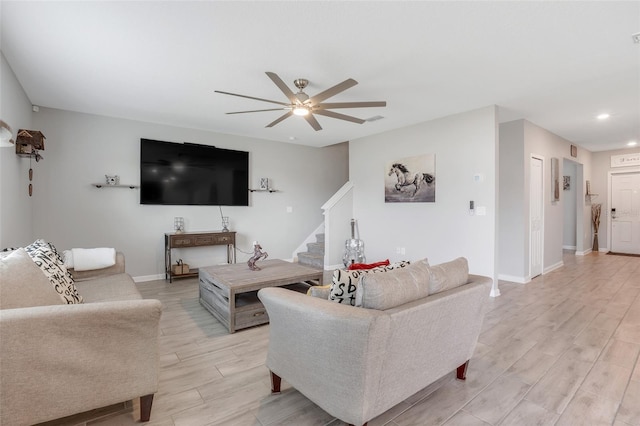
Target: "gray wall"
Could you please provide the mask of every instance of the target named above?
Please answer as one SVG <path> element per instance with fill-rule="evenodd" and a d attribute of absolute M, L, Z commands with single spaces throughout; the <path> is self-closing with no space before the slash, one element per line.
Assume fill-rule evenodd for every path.
<path fill-rule="evenodd" d="M 499 184 L 499 215 L 500 219 L 498 228 L 499 242 L 499 272 L 507 281 L 511 277 L 522 277 L 529 264 L 528 225 L 527 221 L 529 216 L 527 208 L 530 202 L 524 197 L 528 195 L 528 185 L 525 189 L 524 160 L 524 138 L 523 125 L 520 120 L 499 125 L 499 165 L 500 169 Z"/>
<path fill-rule="evenodd" d="M 468 257 L 471 272 L 493 277 L 495 270 L 497 203 L 497 141 L 496 108 L 492 106 L 356 140 L 350 143 L 350 179 L 354 185 L 354 213 L 359 222 L 360 238 L 364 240 L 367 260 L 371 262 L 387 259 L 391 260 L 428 258 L 432 265 L 462 256 Z M 389 161 L 425 154 L 435 154 L 436 172 L 436 203 L 384 203 L 384 179 Z M 474 200 L 477 207 L 486 206 L 487 216 L 471 216 L 468 209 L 470 200 Z M 474 182 L 474 174 L 483 174 L 484 182 Z M 405 247 L 405 255 L 395 253 L 398 247 Z"/>
<path fill-rule="evenodd" d="M 126 254 L 128 272 L 139 279 L 150 279 L 163 272 L 164 264 L 164 232 L 173 232 L 174 216 L 184 216 L 187 231 L 220 230 L 222 225 L 218 206 L 157 206 L 140 204 L 138 190 L 119 188 L 96 189 L 90 184 L 104 182 L 105 174 L 120 176 L 121 183 L 139 184 L 139 138 L 214 145 L 218 147 L 250 151 L 250 186 L 258 187 L 260 177 L 270 177 L 273 187 L 282 192 L 250 194 L 250 207 L 223 207 L 224 215 L 230 217 L 230 228 L 238 233 L 238 248 L 248 252 L 252 251 L 252 242 L 257 239 L 272 258 L 290 258 L 293 250 L 324 221 L 320 206 L 348 180 L 348 145 L 340 144 L 325 148 L 316 148 L 220 134 L 210 132 L 44 108 L 34 115 L 34 125 L 47 136 L 45 159 L 36 167 L 34 195 L 34 235 L 52 241 L 61 249 L 100 246 L 115 247 Z M 226 253 L 223 247 L 193 248 L 174 253 L 194 267 L 224 262 Z M 238 261 L 246 261 L 251 255 L 238 252 Z"/>
<path fill-rule="evenodd" d="M 29 159 L 18 157 L 15 153 L 14 147 L 0 148 L 0 248 L 24 245 L 24 241 L 29 241 L 33 238 L 32 227 L 32 213 L 33 199 L 28 196 L 29 178 L 28 180 Z M 19 129 L 33 129 L 32 120 L 32 105 L 5 58 L 0 51 L 0 118 L 12 127 L 14 140 Z M 34 169 L 39 168 L 34 164 Z"/>
<path fill-rule="evenodd" d="M 526 120 L 518 120 L 500 125 L 500 144 L 501 166 L 510 160 L 517 163 L 500 169 L 501 182 L 508 182 L 512 179 L 518 181 L 524 177 L 522 188 L 522 206 L 523 221 L 502 220 L 507 213 L 502 211 L 499 235 L 506 240 L 512 234 L 519 240 L 510 246 L 510 250 L 504 250 L 501 245 L 500 266 L 500 275 L 502 279 L 527 282 L 531 279 L 529 269 L 529 174 L 529 160 L 533 154 L 544 158 L 544 230 L 543 234 L 544 244 L 543 271 L 548 272 L 563 264 L 562 253 L 564 230 L 564 205 L 566 196 L 561 189 L 559 202 L 552 201 L 551 173 L 550 166 L 551 158 L 559 158 L 559 176 L 565 175 L 562 161 L 565 157 L 582 166 L 582 177 L 576 172 L 576 198 L 584 199 L 585 180 L 591 179 L 591 152 L 578 148 L 577 158 L 570 157 L 571 142 L 556 135 Z M 587 247 L 592 236 L 589 222 L 590 212 L 590 205 L 583 201 L 576 207 L 576 227 L 581 228 L 581 236 L 576 235 L 577 245 L 584 241 Z M 511 200 L 511 209 L 519 215 L 517 208 L 520 195 L 515 193 L 515 188 L 506 185 L 500 188 L 500 200 Z M 522 158 L 518 159 L 520 150 L 511 145 L 523 143 Z M 519 242 L 520 235 L 524 236 L 523 244 Z M 584 249 L 578 246 L 579 251 Z"/>

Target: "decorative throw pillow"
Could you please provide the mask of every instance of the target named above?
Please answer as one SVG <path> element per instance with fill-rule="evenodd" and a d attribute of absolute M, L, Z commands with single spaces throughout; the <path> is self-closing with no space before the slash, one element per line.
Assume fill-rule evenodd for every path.
<path fill-rule="evenodd" d="M 382 266 L 388 266 L 390 263 L 388 259 L 386 259 L 386 260 L 378 262 L 368 264 L 364 263 L 355 263 L 351 264 L 348 266 L 348 270 L 362 270 L 371 269 Z"/>
<path fill-rule="evenodd" d="M 44 306 L 62 304 L 61 299 L 48 280 L 24 249 L 20 248 L 11 252 L 5 257 L 0 258 L 0 309 L 9 309 L 38 306 Z"/>
<path fill-rule="evenodd" d="M 83 298 L 79 294 L 75 286 L 72 276 L 64 265 L 64 262 L 53 245 L 43 240 L 39 239 L 24 248 L 36 265 L 40 268 L 60 297 L 66 304 L 75 304 L 83 302 Z"/>
<path fill-rule="evenodd" d="M 430 289 L 430 294 L 434 294 L 466 284 L 468 281 L 468 263 L 466 258 L 461 257 L 452 261 L 433 266 L 430 267 L 430 281 L 429 285 Z"/>
<path fill-rule="evenodd" d="M 412 264 L 404 268 L 392 270 L 385 274 L 370 274 L 362 277 L 356 291 L 356 306 L 372 309 L 385 310 L 416 300 L 429 296 L 429 282 L 430 278 L 429 269 L 429 265 L 427 259 L 423 259 Z"/>
<path fill-rule="evenodd" d="M 364 274 L 384 272 L 391 270 L 405 267 L 409 265 L 410 261 L 401 261 L 386 266 L 382 266 L 370 269 L 356 270 L 345 270 L 339 269 L 334 271 L 329 299 L 341 303 L 349 304 L 355 307 L 355 296 L 357 287 L 360 279 Z"/>

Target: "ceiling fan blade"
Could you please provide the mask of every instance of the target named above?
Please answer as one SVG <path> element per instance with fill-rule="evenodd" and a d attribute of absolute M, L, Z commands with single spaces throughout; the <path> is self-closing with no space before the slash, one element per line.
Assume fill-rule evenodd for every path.
<path fill-rule="evenodd" d="M 350 78 L 312 97 L 307 102 L 315 105 L 323 101 L 324 100 L 336 95 L 359 83 L 355 80 Z"/>
<path fill-rule="evenodd" d="M 252 113 L 256 112 L 273 111 L 280 111 L 287 108 L 273 108 L 271 109 L 267 109 L 255 110 L 245 111 L 229 112 L 225 113 L 228 115 L 235 114 Z"/>
<path fill-rule="evenodd" d="M 322 130 L 322 128 L 317 120 L 313 115 L 314 114 L 308 114 L 304 116 L 305 120 L 317 131 Z"/>
<path fill-rule="evenodd" d="M 361 124 L 362 124 L 366 121 L 355 117 L 342 114 L 327 110 L 314 110 L 313 113 L 333 118 L 339 119 L 356 123 Z"/>
<path fill-rule="evenodd" d="M 369 102 L 353 102 L 331 103 L 321 103 L 314 108 L 323 109 L 349 108 L 377 107 L 386 107 L 386 101 L 371 101 Z"/>
<path fill-rule="evenodd" d="M 292 111 L 289 111 L 277 119 L 266 126 L 264 127 L 272 127 L 284 120 L 294 114 Z"/>
<path fill-rule="evenodd" d="M 238 94 L 227 92 L 215 90 L 214 92 L 218 93 L 223 94 L 240 97 L 245 98 L 262 101 L 265 102 L 273 103 L 285 106 L 290 106 L 290 104 L 282 102 L 276 101 L 260 98 L 254 97 Z"/>
<path fill-rule="evenodd" d="M 289 99 L 292 104 L 297 104 L 297 99 L 294 93 L 282 80 L 278 75 L 272 72 L 266 72 L 267 76 L 272 80 L 285 95 Z"/>

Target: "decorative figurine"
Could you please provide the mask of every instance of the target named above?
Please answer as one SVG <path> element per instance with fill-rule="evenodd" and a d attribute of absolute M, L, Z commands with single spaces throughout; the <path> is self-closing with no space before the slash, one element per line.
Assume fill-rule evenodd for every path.
<path fill-rule="evenodd" d="M 250 269 L 254 271 L 255 271 L 261 270 L 262 269 L 255 265 L 256 262 L 261 259 L 265 259 L 268 257 L 268 253 L 262 251 L 262 248 L 258 242 L 259 241 L 254 241 L 253 245 L 254 247 L 254 255 L 249 259 L 247 263 Z"/>

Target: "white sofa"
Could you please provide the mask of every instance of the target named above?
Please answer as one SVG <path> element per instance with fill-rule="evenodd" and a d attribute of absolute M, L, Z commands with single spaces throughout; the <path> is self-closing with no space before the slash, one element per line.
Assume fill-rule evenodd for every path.
<path fill-rule="evenodd" d="M 486 277 L 467 274 L 465 261 L 459 260 L 431 268 L 425 261 L 417 262 L 406 268 L 382 273 L 364 275 L 356 290 L 357 307 L 305 295 L 279 288 L 260 289 L 259 296 L 270 317 L 270 338 L 266 365 L 271 370 L 272 392 L 279 392 L 281 378 L 330 414 L 349 424 L 361 426 L 455 369 L 460 380 L 465 378 L 466 368 L 476 345 L 492 280 Z M 372 309 L 365 306 L 376 306 L 384 309 Z"/>
<path fill-rule="evenodd" d="M 0 425 L 29 425 L 60 418 L 140 397 L 141 421 L 149 420 L 153 396 L 158 387 L 158 345 L 159 323 L 162 307 L 158 300 L 143 300 L 130 276 L 124 272 L 124 258 L 120 252 L 113 267 L 91 272 L 76 273 L 79 279 L 74 283 L 85 302 L 78 304 L 64 304 L 56 292 L 49 292 L 52 287 L 39 269 L 24 252 L 16 252 L 0 258 L 0 333 Z"/>

